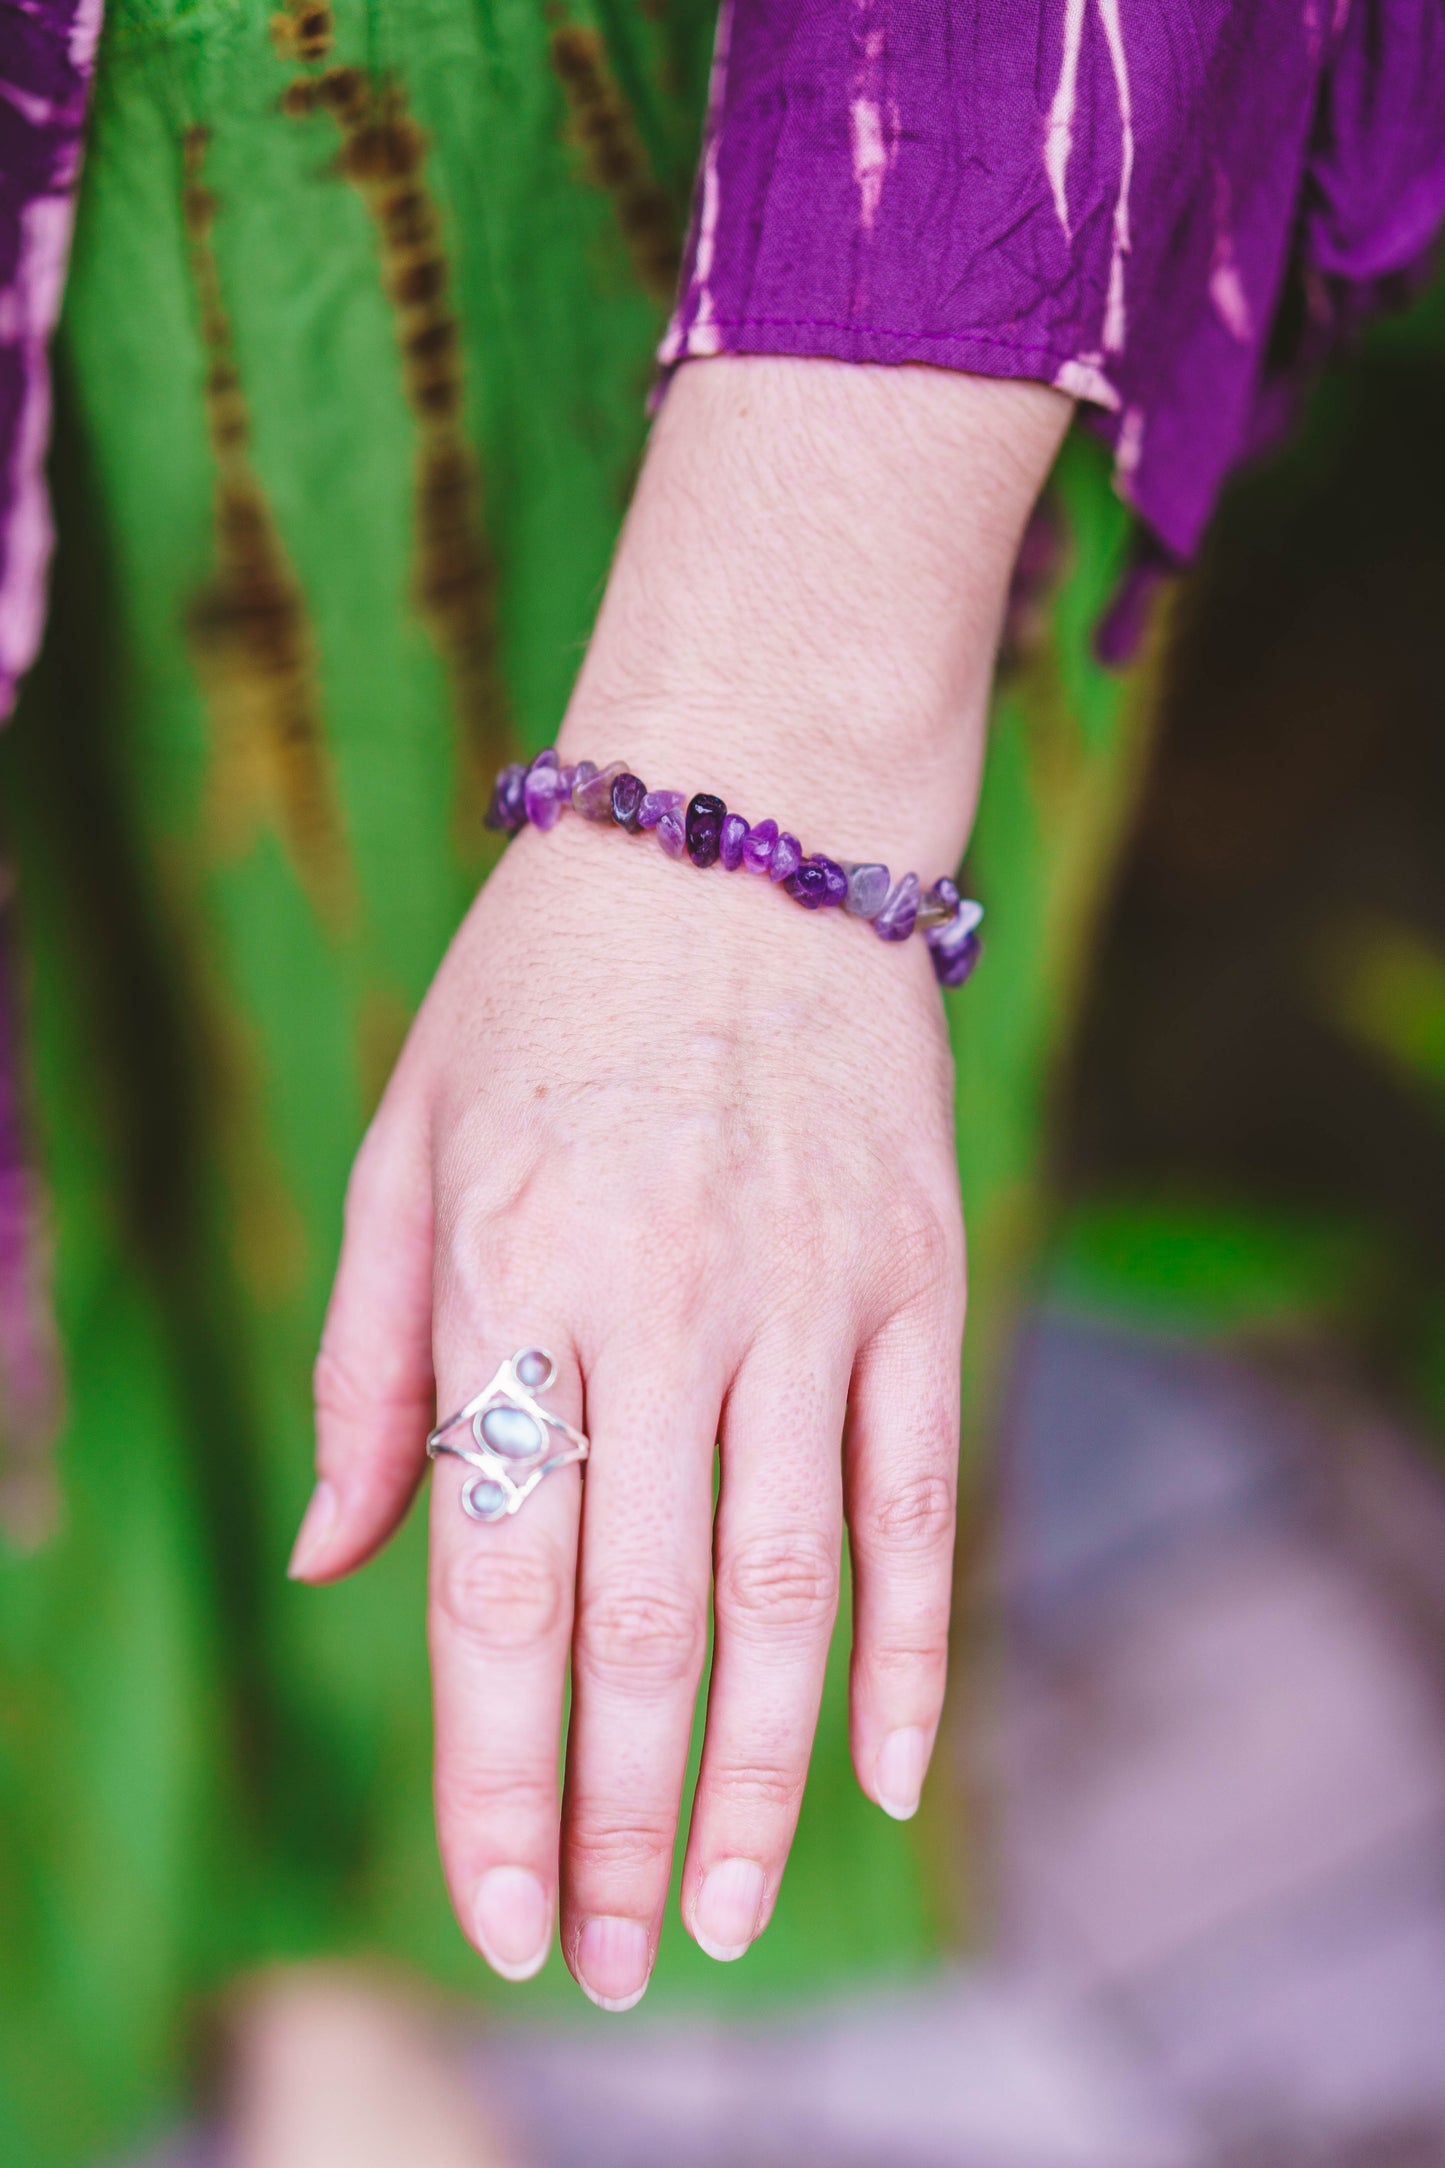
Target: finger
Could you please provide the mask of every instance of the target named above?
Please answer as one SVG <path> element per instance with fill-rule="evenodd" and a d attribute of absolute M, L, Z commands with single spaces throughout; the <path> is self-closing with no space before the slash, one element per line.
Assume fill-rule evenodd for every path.
<path fill-rule="evenodd" d="M 703 1358 L 680 1347 L 663 1357 L 634 1362 L 622 1348 L 600 1352 L 588 1378 L 587 1403 L 594 1444 L 584 1501 L 563 1828 L 563 1947 L 580 1986 L 603 2009 L 630 2008 L 643 1994 L 654 1961 L 669 1881 L 699 1678 L 706 1645 L 712 1474 L 722 1380 Z"/>
<path fill-rule="evenodd" d="M 432 1501 L 429 1630 L 435 1709 L 435 1789 L 438 1835 L 447 1882 L 463 1930 L 502 1977 L 522 1980 L 541 1968 L 550 1948 L 557 1893 L 559 1745 L 572 1618 L 580 1471 L 570 1466 L 547 1474 L 514 1515 L 483 1525 L 466 1516 L 461 1495 L 475 1470 L 445 1455 L 435 1464 Z M 557 1312 L 540 1296 L 505 1323 L 486 1317 L 484 1305 L 461 1302 L 453 1282 L 438 1288 L 436 1373 L 448 1407 L 464 1405 L 487 1385 L 502 1359 L 532 1345 L 550 1348 L 558 1366 L 555 1381 L 539 1398 L 542 1406 L 580 1427 L 582 1394 L 577 1362 Z"/>
<path fill-rule="evenodd" d="M 841 1444 L 852 1349 L 809 1363 L 799 1357 L 797 1340 L 778 1337 L 751 1353 L 729 1393 L 722 1439 L 722 1482 L 715 1527 L 714 1643 L 705 1738 L 683 1879 L 683 1918 L 706 1953 L 723 1961 L 741 1956 L 767 1923 L 775 1902 L 803 1794 L 838 1599 L 842 1524 Z"/>
<path fill-rule="evenodd" d="M 430 1179 L 420 1127 L 396 1115 L 380 1115 L 364 1138 L 348 1185 L 342 1247 L 314 1374 L 318 1481 L 297 1538 L 289 1570 L 293 1578 L 314 1582 L 330 1581 L 358 1567 L 384 1543 L 404 1516 L 425 1464 L 425 1442 L 433 1405 L 431 1326 L 433 1216 Z"/>
<path fill-rule="evenodd" d="M 853 1566 L 854 1641 L 851 1670 L 851 1734 L 855 1769 L 864 1790 L 894 1818 L 907 1819 L 916 1811 L 941 1712 L 946 1679 L 958 1457 L 961 1320 L 933 1308 L 898 1314 L 861 1350 L 855 1365 L 845 1457 L 846 1500 Z"/>

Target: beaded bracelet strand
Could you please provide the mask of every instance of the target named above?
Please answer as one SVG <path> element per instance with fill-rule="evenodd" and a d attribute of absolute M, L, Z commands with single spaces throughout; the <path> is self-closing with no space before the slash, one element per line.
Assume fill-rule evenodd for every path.
<path fill-rule="evenodd" d="M 949 988 L 963 985 L 979 960 L 982 906 L 961 896 L 954 882 L 943 876 L 925 891 L 913 871 L 895 881 L 883 864 L 839 862 L 823 854 L 805 855 L 798 840 L 769 818 L 751 825 L 714 794 L 698 792 L 687 803 L 679 790 L 651 790 L 619 760 L 600 769 L 591 760 L 563 765 L 550 747 L 529 764 L 510 764 L 498 774 L 485 824 L 510 836 L 527 824 L 550 831 L 568 806 L 593 822 L 613 824 L 630 833 L 653 831 L 666 854 L 704 868 L 715 864 L 765 875 L 808 910 L 834 906 L 870 923 L 881 940 L 900 943 L 917 930 L 923 934 L 939 984 Z"/>

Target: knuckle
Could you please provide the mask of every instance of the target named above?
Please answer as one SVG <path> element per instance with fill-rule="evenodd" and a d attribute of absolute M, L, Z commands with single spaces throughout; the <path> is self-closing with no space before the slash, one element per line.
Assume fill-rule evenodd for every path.
<path fill-rule="evenodd" d="M 657 1584 L 608 1588 L 584 1604 L 578 1640 L 579 1664 L 594 1680 L 611 1688 L 645 1692 L 680 1685 L 695 1677 L 701 1666 L 706 1626 L 700 1602 L 679 1589 Z"/>
<path fill-rule="evenodd" d="M 895 1626 L 871 1642 L 866 1653 L 867 1666 L 875 1677 L 884 1681 L 903 1680 L 913 1689 L 920 1677 L 936 1676 L 941 1681 L 947 1669 L 948 1635 L 946 1622 L 922 1616 L 902 1628 Z"/>
<path fill-rule="evenodd" d="M 365 1390 L 359 1375 L 349 1360 L 329 1339 L 324 1337 L 314 1363 L 312 1380 L 313 1400 L 317 1414 L 350 1425 L 369 1412 L 374 1403 L 373 1395 Z"/>
<path fill-rule="evenodd" d="M 888 1553 L 927 1553 L 951 1547 L 954 1535 L 955 1507 L 953 1484 L 939 1471 L 921 1471 L 906 1475 L 889 1485 L 865 1508 L 861 1533 L 865 1547 Z"/>
<path fill-rule="evenodd" d="M 796 1815 L 805 1790 L 806 1772 L 789 1766 L 752 1762 L 724 1764 L 709 1772 L 709 1788 L 731 1809 L 754 1810 L 762 1814 L 790 1818 Z"/>
<path fill-rule="evenodd" d="M 896 1203 L 888 1240 L 885 1245 L 888 1284 L 894 1289 L 903 1288 L 910 1304 L 917 1305 L 955 1294 L 961 1302 L 965 1258 L 962 1222 L 958 1209 L 929 1194 L 919 1192 L 902 1196 Z"/>
<path fill-rule="evenodd" d="M 438 1820 L 455 1834 L 469 1831 L 475 1822 L 544 1823 L 554 1821 L 557 1813 L 556 1781 L 550 1767 L 489 1762 L 443 1749 L 438 1752 L 436 1785 Z"/>
<path fill-rule="evenodd" d="M 572 1872 L 590 1872 L 605 1878 L 651 1872 L 671 1860 L 674 1837 L 673 1824 L 660 1818 L 638 1817 L 634 1802 L 624 1814 L 608 1815 L 595 1803 L 574 1811 L 568 1822 L 564 1844 Z"/>
<path fill-rule="evenodd" d="M 316 1430 L 316 1466 L 330 1475 L 348 1464 L 401 1472 L 418 1470 L 433 1406 L 432 1370 L 399 1346 L 378 1342 L 364 1377 L 349 1354 L 327 1335 L 312 1367 L 312 1408 Z"/>
<path fill-rule="evenodd" d="M 418 1418 L 430 1415 L 431 1379 L 422 1380 L 419 1366 L 408 1350 L 382 1339 L 368 1349 L 364 1375 L 353 1355 L 329 1332 L 324 1335 L 314 1363 L 312 1379 L 313 1402 L 316 1415 L 346 1429 L 375 1431 L 379 1422 L 394 1417 Z"/>
<path fill-rule="evenodd" d="M 717 1591 L 718 1614 L 737 1629 L 755 1628 L 767 1634 L 788 1633 L 815 1634 L 831 1628 L 838 1595 L 838 1563 L 830 1545 L 814 1532 L 792 1531 L 754 1537 L 723 1553 Z"/>
<path fill-rule="evenodd" d="M 494 1291 L 503 1266 L 502 1246 L 494 1237 L 498 1235 L 497 1216 L 490 1198 L 472 1189 L 453 1199 L 446 1215 L 444 1233 L 439 1246 L 439 1276 L 464 1314 L 478 1314 L 483 1310 L 488 1294 Z"/>
<path fill-rule="evenodd" d="M 564 1615 L 567 1593 L 564 1578 L 556 1564 L 544 1558 L 495 1548 L 460 1547 L 438 1572 L 436 1602 L 441 1617 L 450 1628 L 484 1654 L 530 1648 L 554 1635 Z"/>

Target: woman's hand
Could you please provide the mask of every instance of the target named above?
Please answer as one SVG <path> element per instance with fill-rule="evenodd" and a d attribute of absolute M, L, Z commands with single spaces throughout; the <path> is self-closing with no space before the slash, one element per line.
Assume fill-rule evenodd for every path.
<path fill-rule="evenodd" d="M 592 1437 L 591 1462 L 547 1478 L 514 1519 L 479 1527 L 460 1511 L 461 1468 L 443 1460 L 433 1481 L 431 1609 L 439 1833 L 462 1925 L 499 1972 L 523 1978 L 543 1962 L 558 1911 L 567 1962 L 594 2001 L 625 2008 L 643 1992 L 656 1951 L 713 1592 L 715 1637 L 704 1749 L 683 1877 L 685 1923 L 713 1956 L 740 1956 L 772 1912 L 802 1794 L 836 1604 L 845 1515 L 855 1575 L 851 1740 L 860 1783 L 890 1813 L 914 1811 L 942 1705 L 949 1604 L 964 1268 L 942 1003 L 921 941 L 889 947 L 843 913 L 803 914 L 761 877 L 669 862 L 654 843 L 568 817 L 551 835 L 523 832 L 472 909 L 431 988 L 357 1162 L 317 1380 L 320 1485 L 294 1569 L 319 1581 L 351 1570 L 388 1537 L 413 1493 L 432 1410 L 461 1407 L 514 1349 L 542 1344 L 560 1364 L 550 1403 Z M 1035 388 L 807 363 L 691 366 L 671 392 L 563 739 L 564 757 L 625 758 L 654 786 L 718 789 L 753 819 L 772 813 L 817 849 L 886 859 L 929 878 L 953 866 L 971 813 L 992 641 L 1017 532 L 1057 438 L 1064 403 Z M 1012 401 L 1013 434 L 1001 455 L 959 388 Z M 559 1839 L 556 1769 L 569 1651 L 574 1681 Z M 961 462 L 974 492 L 970 511 L 949 488 Z"/>
<path fill-rule="evenodd" d="M 513 1519 L 481 1528 L 459 1510 L 464 1467 L 443 1460 L 433 1480 L 431 1645 L 436 1690 L 437 1808 L 443 1854 L 458 1917 L 499 1969 L 530 1972 L 546 1951 L 558 1878 L 556 1770 L 569 1646 L 575 1663 L 561 1850 L 562 1944 L 584 1987 L 609 2006 L 641 1994 L 658 1942 L 715 1572 L 716 1636 L 704 1755 L 684 1878 L 686 1923 L 713 1955 L 738 1955 L 767 1923 L 802 1795 L 837 1596 L 845 1494 L 856 1562 L 853 1752 L 864 1789 L 898 1815 L 914 1809 L 943 1698 L 962 1310 L 962 1234 L 951 1138 L 951 1074 L 937 990 L 921 942 L 900 953 L 839 914 L 809 920 L 761 878 L 670 864 L 650 837 L 632 843 L 577 822 L 519 839 L 473 908 L 436 980 L 356 1169 L 344 1258 L 318 1380 L 324 1459 L 346 1501 L 344 1566 L 389 1534 L 415 1483 L 431 1303 L 439 1406 L 461 1407 L 510 1351 L 541 1343 L 559 1359 L 552 1403 L 591 1434 L 585 1492 L 574 1470 L 549 1477 Z M 411 1366 L 386 1376 L 397 1316 L 412 1316 Z M 714 1445 L 721 1440 L 721 1491 L 713 1530 Z M 399 1394 L 408 1419 L 392 1431 L 384 1415 Z"/>

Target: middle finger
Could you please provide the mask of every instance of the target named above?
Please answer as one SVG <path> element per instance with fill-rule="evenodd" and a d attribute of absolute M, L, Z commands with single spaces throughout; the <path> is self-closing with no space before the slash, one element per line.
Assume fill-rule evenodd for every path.
<path fill-rule="evenodd" d="M 668 1348 L 648 1344 L 640 1355 L 615 1345 L 600 1351 L 586 1384 L 593 1449 L 584 1500 L 573 1653 L 573 1691 L 562 1829 L 563 1947 L 580 1986 L 604 2009 L 630 2008 L 643 1994 L 654 1961 L 670 1876 L 698 1682 L 706 1649 L 713 1463 L 722 1380 L 695 1346 L 681 1339 Z"/>

